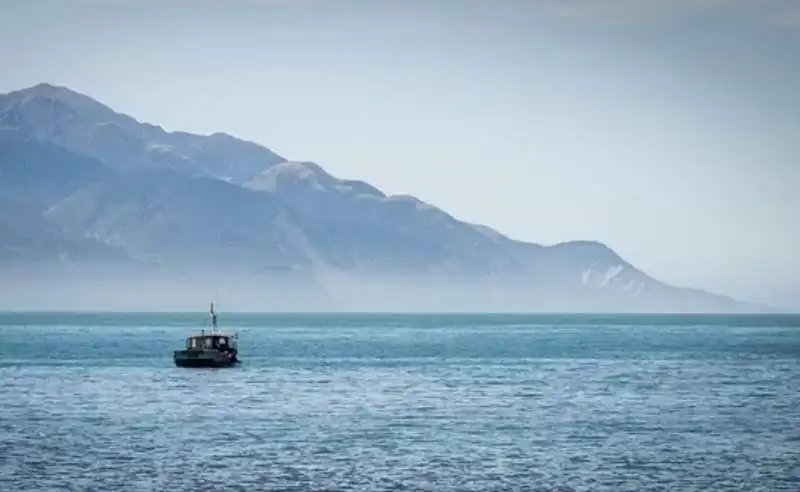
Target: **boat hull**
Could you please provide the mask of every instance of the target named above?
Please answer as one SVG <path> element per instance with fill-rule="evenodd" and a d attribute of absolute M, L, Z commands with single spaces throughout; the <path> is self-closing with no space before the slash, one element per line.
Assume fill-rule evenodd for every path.
<path fill-rule="evenodd" d="M 226 352 L 202 350 L 197 351 L 182 350 L 175 351 L 173 357 L 175 365 L 179 367 L 230 367 L 239 363 L 237 357 Z"/>

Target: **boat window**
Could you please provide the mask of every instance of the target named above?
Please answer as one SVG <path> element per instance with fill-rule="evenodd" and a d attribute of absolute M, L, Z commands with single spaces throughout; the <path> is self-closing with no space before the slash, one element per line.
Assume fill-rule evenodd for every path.
<path fill-rule="evenodd" d="M 212 339 L 210 338 L 205 338 L 204 341 L 204 348 L 212 348 Z"/>

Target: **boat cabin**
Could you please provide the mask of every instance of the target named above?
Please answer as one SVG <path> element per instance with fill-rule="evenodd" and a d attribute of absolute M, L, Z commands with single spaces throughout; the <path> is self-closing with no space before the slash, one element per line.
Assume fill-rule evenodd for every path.
<path fill-rule="evenodd" d="M 187 349 L 194 350 L 224 350 L 236 349 L 236 342 L 235 338 L 227 335 L 219 334 L 201 334 L 203 335 L 190 336 L 187 340 Z"/>

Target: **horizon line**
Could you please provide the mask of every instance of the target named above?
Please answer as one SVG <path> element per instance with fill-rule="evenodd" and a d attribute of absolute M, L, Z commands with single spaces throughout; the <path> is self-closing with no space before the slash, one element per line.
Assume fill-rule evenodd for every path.
<path fill-rule="evenodd" d="M 484 315 L 495 316 L 617 316 L 621 317 L 640 316 L 734 316 L 738 317 L 751 316 L 800 316 L 800 311 L 791 310 L 787 311 L 769 312 L 752 311 L 738 312 L 685 311 L 679 312 L 649 311 L 516 311 L 378 311 L 355 310 L 325 311 L 279 311 L 235 310 L 233 311 L 223 311 L 224 315 L 252 315 L 301 316 L 305 315 L 324 316 L 355 315 L 371 316 L 380 315 L 403 316 L 480 316 Z M 182 310 L 118 310 L 110 309 L 74 310 L 52 309 L 26 309 L 22 310 L 0 309 L 0 315 L 62 314 L 71 315 L 133 314 L 138 315 L 189 314 L 208 314 L 205 310 L 190 311 Z"/>

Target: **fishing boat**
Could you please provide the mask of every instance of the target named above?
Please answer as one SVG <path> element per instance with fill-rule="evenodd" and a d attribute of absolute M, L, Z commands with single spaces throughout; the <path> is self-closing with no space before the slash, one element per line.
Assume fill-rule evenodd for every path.
<path fill-rule="evenodd" d="M 228 367 L 239 363 L 238 354 L 238 334 L 231 335 L 218 331 L 217 324 L 217 318 L 213 301 L 210 305 L 210 312 L 212 329 L 209 333 L 202 329 L 201 334 L 191 335 L 186 339 L 186 349 L 173 351 L 173 358 L 176 366 L 183 367 Z"/>

